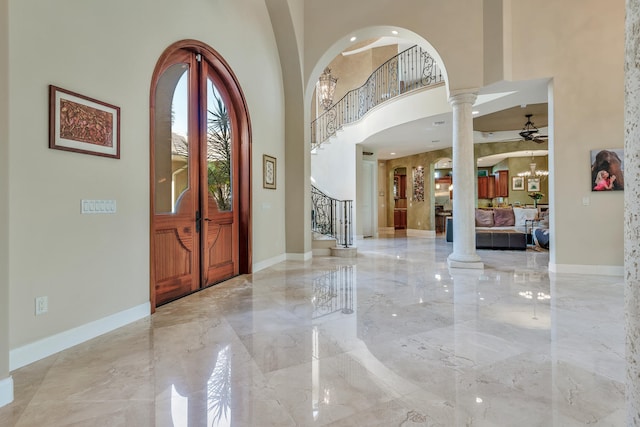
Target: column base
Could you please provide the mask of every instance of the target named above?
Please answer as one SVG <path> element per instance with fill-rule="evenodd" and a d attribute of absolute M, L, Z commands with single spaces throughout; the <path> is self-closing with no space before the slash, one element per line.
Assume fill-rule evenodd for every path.
<path fill-rule="evenodd" d="M 484 264 L 478 256 L 458 257 L 453 254 L 450 254 L 447 259 L 448 266 L 449 268 L 472 269 L 484 269 Z"/>

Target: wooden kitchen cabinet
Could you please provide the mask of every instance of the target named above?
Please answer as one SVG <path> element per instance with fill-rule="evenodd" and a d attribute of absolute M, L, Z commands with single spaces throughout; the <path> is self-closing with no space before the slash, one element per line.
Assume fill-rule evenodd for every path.
<path fill-rule="evenodd" d="M 495 179 L 495 197 L 509 197 L 509 170 L 502 170 L 494 173 Z"/>
<path fill-rule="evenodd" d="M 488 176 L 484 177 L 478 177 L 478 199 L 492 199 L 496 197 L 495 190 L 495 178 L 492 176 Z"/>

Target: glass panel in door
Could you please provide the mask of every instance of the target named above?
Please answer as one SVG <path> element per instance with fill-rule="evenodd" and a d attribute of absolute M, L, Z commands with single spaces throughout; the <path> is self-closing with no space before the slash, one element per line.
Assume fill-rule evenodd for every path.
<path fill-rule="evenodd" d="M 207 132 L 206 136 L 207 142 L 207 161 L 208 191 L 215 201 L 219 212 L 227 212 L 232 210 L 232 153 L 232 146 L 231 129 L 229 115 L 223 100 L 213 83 L 211 79 L 207 78 Z"/>
<path fill-rule="evenodd" d="M 189 65 L 185 63 L 178 63 L 171 66 L 163 73 L 158 82 L 156 92 L 154 161 L 155 197 L 155 214 L 177 213 L 179 198 L 189 189 L 189 182 L 188 105 L 188 77 Z"/>

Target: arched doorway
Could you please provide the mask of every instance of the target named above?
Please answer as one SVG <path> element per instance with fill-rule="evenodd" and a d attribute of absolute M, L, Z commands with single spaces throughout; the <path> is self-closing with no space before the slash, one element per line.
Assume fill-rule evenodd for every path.
<path fill-rule="evenodd" d="M 186 40 L 172 44 L 159 59 L 153 74 L 150 99 L 151 217 L 150 243 L 151 253 L 151 306 L 155 307 L 236 275 L 250 272 L 251 260 L 250 221 L 250 125 L 245 101 L 237 80 L 226 63 L 215 50 L 198 41 Z"/>

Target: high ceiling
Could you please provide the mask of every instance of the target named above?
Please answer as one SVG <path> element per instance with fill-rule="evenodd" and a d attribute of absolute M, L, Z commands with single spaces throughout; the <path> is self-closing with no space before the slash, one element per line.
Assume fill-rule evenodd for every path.
<path fill-rule="evenodd" d="M 526 114 L 533 114 L 531 120 L 542 133 L 546 133 L 548 124 L 547 81 L 542 80 L 523 82 L 504 82 L 483 88 L 480 92 L 473 109 L 476 114 L 474 118 L 474 143 L 480 143 L 522 140 L 518 134 L 523 128 L 527 120 Z M 380 160 L 392 159 L 444 148 L 452 147 L 452 113 L 448 112 L 388 128 L 369 137 L 362 144 L 365 151 L 375 152 Z M 507 157 L 524 156 L 530 155 L 531 151 L 488 157 L 478 166 L 492 166 Z"/>
<path fill-rule="evenodd" d="M 517 106 L 478 117 L 474 118 L 473 123 L 474 131 L 485 132 L 514 131 L 522 129 L 527 120 L 526 114 L 532 114 L 531 120 L 537 128 L 543 128 L 547 127 L 548 117 L 548 103 L 539 103 L 537 104 L 529 104 L 525 106 Z"/>
<path fill-rule="evenodd" d="M 474 143 L 483 143 L 521 140 L 519 133 L 527 122 L 526 114 L 532 114 L 531 120 L 542 133 L 546 135 L 548 123 L 548 110 L 547 101 L 548 79 L 518 82 L 501 82 L 486 86 L 478 91 L 478 97 L 473 107 L 474 113 Z M 379 160 L 393 159 L 452 146 L 452 112 L 447 112 L 387 128 L 369 137 L 361 143 L 364 151 L 376 153 Z M 349 55 L 377 47 L 389 45 L 408 45 L 407 41 L 394 37 L 383 37 L 354 43 L 343 55 Z M 534 150 L 529 149 L 502 155 L 489 156 L 479 160 L 478 166 L 492 166 L 507 157 L 530 156 L 535 152 L 535 156 L 548 154 L 546 149 Z"/>

